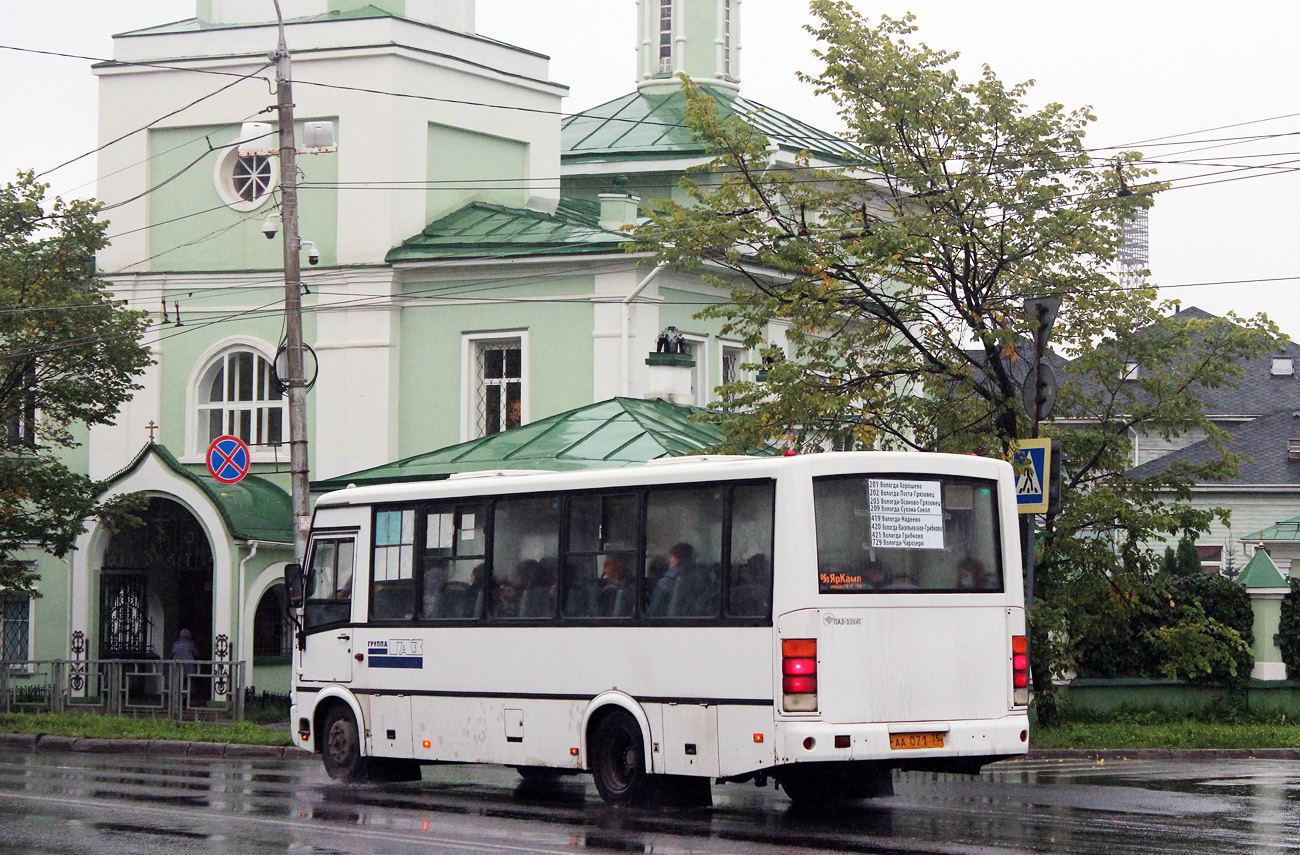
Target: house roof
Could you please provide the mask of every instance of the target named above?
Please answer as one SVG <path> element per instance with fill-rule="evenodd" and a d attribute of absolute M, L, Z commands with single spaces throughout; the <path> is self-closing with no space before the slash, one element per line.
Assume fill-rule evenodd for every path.
<path fill-rule="evenodd" d="M 125 468 L 107 479 L 106 485 L 117 484 L 131 475 L 150 457 L 155 457 L 167 468 L 191 482 L 211 500 L 232 536 L 238 539 L 285 543 L 293 543 L 291 499 L 282 489 L 270 481 L 255 475 L 248 475 L 236 484 L 220 484 L 209 478 L 202 477 L 178 461 L 166 447 L 155 443 L 148 443 Z"/>
<path fill-rule="evenodd" d="M 1287 410 L 1260 417 L 1248 422 L 1225 426 L 1231 435 L 1226 444 L 1229 450 L 1251 458 L 1242 464 L 1236 477 L 1213 483 L 1226 486 L 1265 485 L 1300 487 L 1300 459 L 1292 459 L 1288 453 L 1289 440 L 1300 440 L 1300 411 Z M 1134 468 L 1129 473 L 1135 477 L 1148 477 L 1164 471 L 1176 461 L 1195 464 L 1211 462 L 1219 458 L 1219 452 L 1208 438 L 1169 453 Z"/>
<path fill-rule="evenodd" d="M 656 160 L 708 155 L 708 148 L 685 123 L 687 104 L 685 93 L 680 89 L 667 93 L 635 92 L 569 117 L 562 124 L 562 158 L 565 163 Z M 729 91 L 704 85 L 699 88 L 716 99 L 720 119 L 742 116 L 765 135 L 771 144 L 790 152 L 806 152 L 835 162 L 847 164 L 861 160 L 861 151 L 853 144 L 787 115 Z"/>
<path fill-rule="evenodd" d="M 1262 549 L 1258 549 L 1236 580 L 1237 584 L 1248 589 L 1271 588 L 1283 588 L 1288 587 L 1289 583 L 1286 577 L 1277 567 L 1267 552 Z"/>
<path fill-rule="evenodd" d="M 1205 413 L 1211 417 L 1258 416 L 1286 410 L 1300 411 L 1300 344 L 1287 342 L 1260 356 L 1239 361 L 1244 374 L 1232 383 L 1215 387 L 1195 386 L 1195 393 L 1203 401 Z M 1218 317 L 1196 307 L 1189 307 L 1178 311 L 1174 318 L 1185 321 L 1214 319 Z M 1291 358 L 1294 362 L 1295 373 L 1276 377 L 1272 372 L 1273 358 Z"/>
<path fill-rule="evenodd" d="M 562 198 L 554 214 L 478 202 L 474 202 L 429 224 L 424 230 L 388 252 L 385 260 L 391 263 L 407 261 L 540 256 L 598 253 L 621 253 L 623 244 L 631 240 L 627 234 L 602 229 L 599 223 L 599 205 L 582 200 Z"/>
<path fill-rule="evenodd" d="M 692 418 L 705 410 L 675 405 L 661 399 L 647 400 L 618 397 L 539 420 L 514 429 L 362 471 L 312 483 L 312 490 L 327 491 L 346 487 L 440 479 L 462 472 L 508 469 L 558 471 L 632 466 L 659 458 L 679 456 L 699 452 L 721 441 L 725 434 L 715 426 Z M 769 448 L 756 454 L 775 454 Z"/>

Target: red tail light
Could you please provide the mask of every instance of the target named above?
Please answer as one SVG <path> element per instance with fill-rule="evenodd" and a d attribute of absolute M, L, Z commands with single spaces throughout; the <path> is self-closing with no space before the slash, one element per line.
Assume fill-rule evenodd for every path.
<path fill-rule="evenodd" d="M 812 712 L 817 710 L 817 639 L 783 639 L 782 644 L 783 710 L 793 712 Z"/>
<path fill-rule="evenodd" d="M 1029 670 L 1028 641 L 1026 636 L 1012 636 L 1012 672 L 1014 695 L 1014 703 L 1018 705 L 1028 705 Z"/>

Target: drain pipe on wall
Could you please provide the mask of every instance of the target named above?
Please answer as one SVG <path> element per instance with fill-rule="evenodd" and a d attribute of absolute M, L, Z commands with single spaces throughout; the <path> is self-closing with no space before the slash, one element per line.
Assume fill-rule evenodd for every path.
<path fill-rule="evenodd" d="M 620 395 L 627 398 L 630 394 L 631 353 L 630 328 L 630 319 L 631 305 L 668 265 L 668 262 L 660 262 L 655 267 L 622 301 L 621 335 L 622 341 L 622 368 L 620 386 Z"/>
<path fill-rule="evenodd" d="M 250 550 L 248 555 L 240 561 L 238 573 L 238 597 L 236 613 L 236 625 L 239 635 L 239 655 L 240 661 L 248 661 L 248 672 L 245 676 L 246 683 L 251 677 L 251 664 L 252 660 L 251 641 L 251 633 L 246 633 L 243 621 L 245 610 L 246 582 L 246 566 L 258 553 L 259 541 L 249 541 Z M 246 645 L 248 649 L 248 657 L 244 656 Z"/>

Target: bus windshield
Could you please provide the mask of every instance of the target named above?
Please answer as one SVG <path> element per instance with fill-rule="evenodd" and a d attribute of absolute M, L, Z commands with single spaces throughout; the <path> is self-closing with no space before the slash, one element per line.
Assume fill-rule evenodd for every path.
<path fill-rule="evenodd" d="M 912 474 L 814 478 L 819 592 L 823 594 L 981 592 L 1002 592 L 1003 584 L 999 539 L 996 486 L 992 480 Z"/>

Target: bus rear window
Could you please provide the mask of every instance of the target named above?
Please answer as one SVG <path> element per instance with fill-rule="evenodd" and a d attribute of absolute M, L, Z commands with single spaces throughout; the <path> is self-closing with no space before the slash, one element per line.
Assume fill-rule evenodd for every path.
<path fill-rule="evenodd" d="M 999 541 L 996 483 L 991 480 L 910 474 L 815 478 L 814 483 L 819 593 L 830 594 L 921 592 L 999 592 L 1003 590 Z"/>

